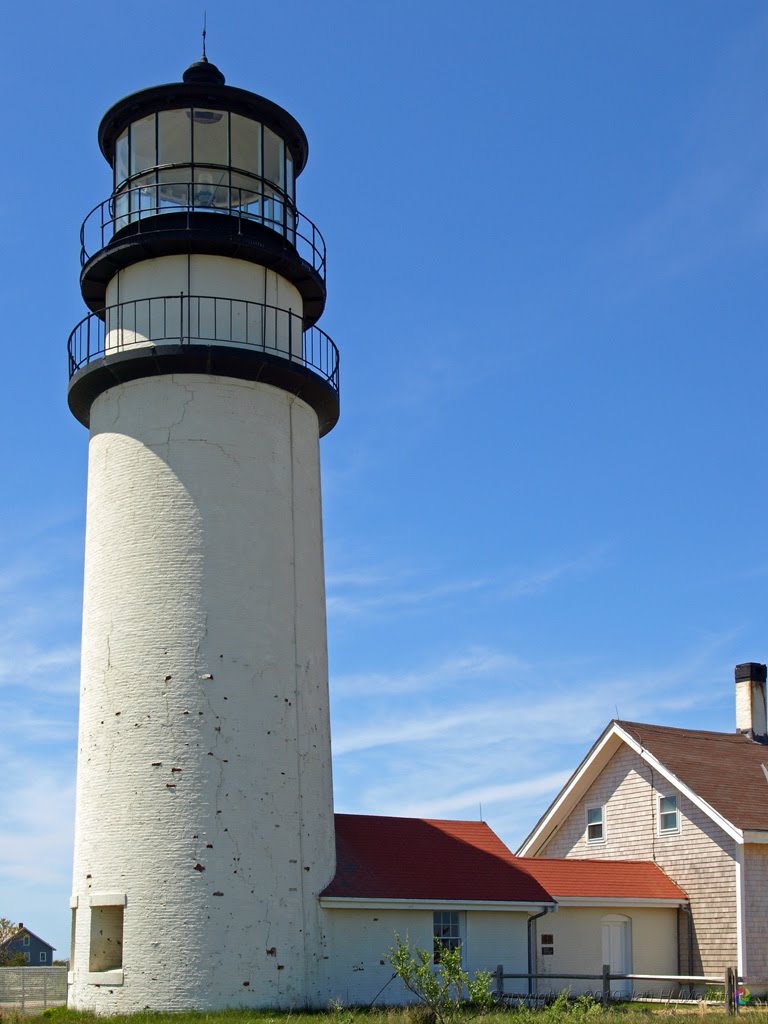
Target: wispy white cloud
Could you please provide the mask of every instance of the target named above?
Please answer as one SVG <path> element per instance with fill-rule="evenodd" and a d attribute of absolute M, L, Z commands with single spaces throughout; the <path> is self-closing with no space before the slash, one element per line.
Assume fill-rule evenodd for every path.
<path fill-rule="evenodd" d="M 409 608 L 417 608 L 423 612 L 428 606 L 474 591 L 486 589 L 490 585 L 488 580 L 476 579 L 446 581 L 430 586 L 417 586 L 386 590 L 382 588 L 376 593 L 363 594 L 359 592 L 352 594 L 328 593 L 327 604 L 329 614 L 355 615 L 403 610 Z"/>
<path fill-rule="evenodd" d="M 565 577 L 598 571 L 606 565 L 610 544 L 600 544 L 582 553 L 536 566 L 522 567 L 497 567 L 492 574 L 480 574 L 466 578 L 447 578 L 431 582 L 428 570 L 383 574 L 375 569 L 359 568 L 329 574 L 327 581 L 327 605 L 329 616 L 354 616 L 402 613 L 410 609 L 421 613 L 473 593 L 478 595 L 511 600 L 536 594 L 544 591 Z"/>
<path fill-rule="evenodd" d="M 72 773 L 18 755 L 5 765 L 3 785 L 0 795 L 0 818 L 3 822 L 3 842 L 0 846 L 0 876 L 10 882 L 34 882 L 41 885 L 55 883 L 68 886 L 72 851 L 74 812 L 74 787 Z"/>
<path fill-rule="evenodd" d="M 739 631 L 730 630 L 701 637 L 671 662 L 616 671 L 599 659 L 557 659 L 505 651 L 467 651 L 444 656 L 414 671 L 348 676 L 342 689 L 334 694 L 334 747 L 337 794 L 340 809 L 428 817 L 478 815 L 481 803 L 485 818 L 513 845 L 526 833 L 617 710 L 626 719 L 685 724 L 696 711 L 712 702 L 713 687 L 730 673 L 722 653 Z M 452 668 L 460 684 L 449 695 L 438 683 Z"/>
<path fill-rule="evenodd" d="M 592 548 L 580 555 L 552 562 L 542 566 L 520 571 L 501 587 L 501 596 L 510 598 L 531 595 L 545 590 L 561 578 L 576 574 L 590 573 L 605 567 L 607 563 L 607 556 L 611 546 L 605 543 Z"/>
<path fill-rule="evenodd" d="M 700 95 L 694 112 L 678 140 L 678 148 L 670 152 L 669 171 L 655 200 L 597 254 L 594 268 L 599 275 L 611 277 L 613 291 L 633 295 L 658 284 L 669 284 L 702 266 L 723 259 L 725 254 L 764 244 L 768 228 L 768 197 L 764 169 L 765 132 L 761 122 L 760 91 L 754 84 L 763 77 L 765 18 L 761 24 L 754 24 L 735 45 L 712 77 L 713 87 L 709 95 Z"/>
<path fill-rule="evenodd" d="M 4 638 L 0 633 L 0 644 L 4 653 L 0 659 L 0 687 L 4 685 L 19 685 L 35 678 L 35 689 L 57 692 L 63 689 L 67 691 L 76 690 L 76 672 L 80 655 L 79 647 L 72 645 L 47 648 L 41 647 L 32 642 L 10 638 L 10 642 L 3 643 Z"/>
<path fill-rule="evenodd" d="M 386 694 L 390 697 L 399 694 L 411 694 L 437 688 L 442 690 L 451 683 L 509 671 L 523 667 L 524 663 L 517 656 L 483 648 L 473 648 L 466 652 L 453 655 L 420 670 L 409 670 L 402 672 L 371 672 L 337 676 L 332 681 L 333 696 L 362 696 L 366 694 Z"/>
<path fill-rule="evenodd" d="M 516 801 L 523 797 L 532 798 L 550 794 L 560 789 L 567 780 L 570 774 L 566 769 L 544 775 L 531 777 L 504 784 L 489 784 L 468 789 L 463 789 L 450 794 L 441 799 L 430 799 L 428 808 L 423 798 L 414 800 L 410 803 L 399 804 L 397 810 L 384 806 L 380 813 L 394 813 L 404 816 L 424 816 L 428 813 L 433 816 L 459 816 L 468 809 L 480 813 L 479 809 L 506 802 Z"/>

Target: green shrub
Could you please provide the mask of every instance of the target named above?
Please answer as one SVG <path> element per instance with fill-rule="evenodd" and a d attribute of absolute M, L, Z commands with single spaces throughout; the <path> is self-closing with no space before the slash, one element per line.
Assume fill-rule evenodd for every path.
<path fill-rule="evenodd" d="M 461 966 L 461 947 L 441 949 L 439 962 L 433 965 L 433 953 L 411 946 L 407 937 L 404 942 L 395 934 L 396 946 L 389 950 L 387 960 L 408 991 L 414 994 L 427 1011 L 421 1024 L 447 1024 L 464 1007 L 468 1005 L 478 1013 L 487 1011 L 495 1003 L 490 990 L 492 976 L 490 972 L 477 972 L 472 978 Z"/>

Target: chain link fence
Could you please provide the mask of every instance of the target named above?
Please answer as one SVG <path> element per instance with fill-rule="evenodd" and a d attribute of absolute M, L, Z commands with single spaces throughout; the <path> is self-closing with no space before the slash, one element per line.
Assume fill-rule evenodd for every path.
<path fill-rule="evenodd" d="M 58 967 L 0 967 L 0 1017 L 5 1010 L 14 1010 L 24 1013 L 39 1013 L 48 1007 L 66 1004 L 67 998 L 67 966 Z"/>

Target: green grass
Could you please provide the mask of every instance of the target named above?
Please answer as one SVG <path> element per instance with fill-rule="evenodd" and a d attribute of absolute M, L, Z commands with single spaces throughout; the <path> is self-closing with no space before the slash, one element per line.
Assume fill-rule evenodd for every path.
<path fill-rule="evenodd" d="M 452 1018 L 453 1024 L 592 1024 L 686 1024 L 686 1019 L 706 1017 L 707 1024 L 737 1024 L 739 1018 L 728 1018 L 720 1008 L 701 1007 L 697 1005 L 675 1006 L 659 1004 L 644 1006 L 618 1004 L 606 1011 L 590 1000 L 565 1001 L 562 997 L 554 1005 L 541 1009 L 516 1008 L 491 1011 L 480 1018 L 471 1011 L 461 1011 Z M 188 1011 L 175 1013 L 145 1012 L 109 1017 L 109 1024 L 434 1024 L 429 1011 L 421 1007 L 386 1008 L 369 1010 L 336 1006 L 325 1012 L 284 1012 L 243 1009 L 233 1009 L 211 1012 Z M 0 1014 L 1 1024 L 93 1024 L 98 1019 L 92 1014 L 59 1007 L 38 1016 L 22 1017 L 15 1012 Z M 768 1008 L 751 1007 L 745 1012 L 751 1024 L 768 1024 Z"/>

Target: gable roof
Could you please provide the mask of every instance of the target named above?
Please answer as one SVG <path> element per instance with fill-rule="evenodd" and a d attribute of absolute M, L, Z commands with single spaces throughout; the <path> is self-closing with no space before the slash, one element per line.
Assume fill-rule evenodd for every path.
<path fill-rule="evenodd" d="M 347 814 L 335 814 L 337 867 L 335 877 L 320 896 L 363 899 L 555 903 L 551 895 L 484 822 L 409 818 Z"/>
<path fill-rule="evenodd" d="M 620 727 L 660 761 L 682 782 L 740 830 L 768 830 L 768 744 L 755 741 L 741 733 L 725 733 L 675 728 L 622 721 L 617 721 Z"/>
<path fill-rule="evenodd" d="M 41 944 L 53 951 L 57 949 L 43 939 L 27 927 L 21 924 L 15 932 L 0 944 L 0 950 L 18 941 L 27 935 L 35 939 Z"/>
<path fill-rule="evenodd" d="M 624 743 L 632 749 L 697 806 L 731 837 L 738 842 L 768 842 L 768 744 L 755 741 L 744 734 L 685 729 L 615 720 L 609 724 L 517 851 L 519 855 L 534 855 L 545 845 Z"/>
<path fill-rule="evenodd" d="M 519 858 L 519 862 L 557 899 L 569 897 L 586 897 L 653 900 L 669 899 L 677 903 L 687 900 L 687 894 L 656 864 L 649 861 L 572 859 L 558 858 Z"/>

